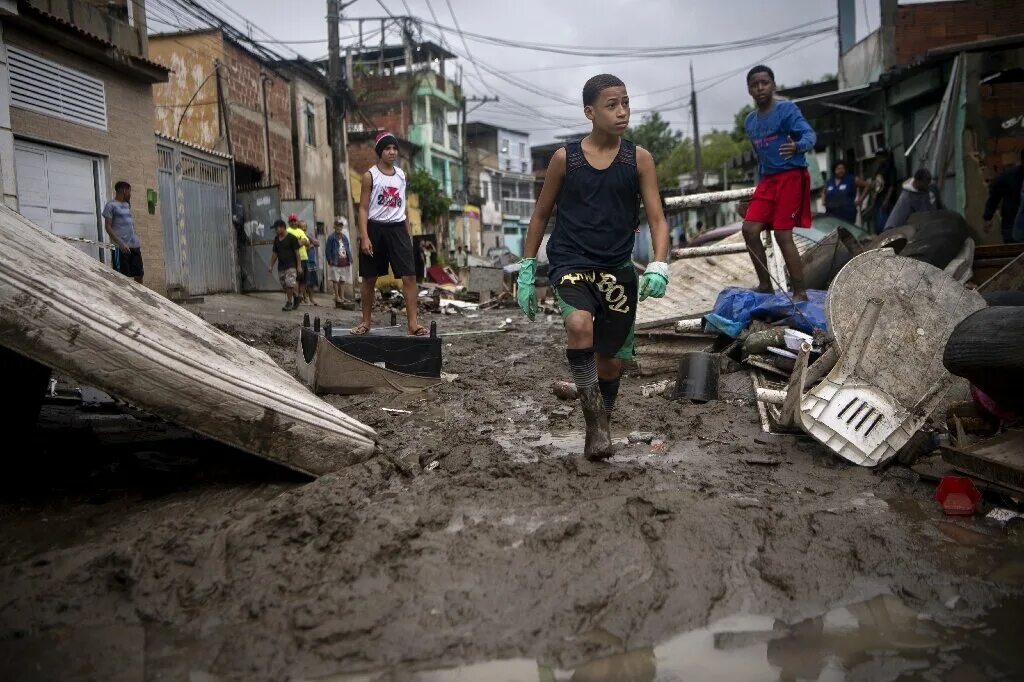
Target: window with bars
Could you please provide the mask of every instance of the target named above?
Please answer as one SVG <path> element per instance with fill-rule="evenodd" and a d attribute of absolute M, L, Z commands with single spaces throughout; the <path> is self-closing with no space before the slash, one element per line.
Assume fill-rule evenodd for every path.
<path fill-rule="evenodd" d="M 10 75 L 11 106 L 50 116 L 85 126 L 107 130 L 107 115 L 104 82 L 17 47 L 7 46 Z"/>
<path fill-rule="evenodd" d="M 444 145 L 445 141 L 445 132 L 447 125 L 444 111 L 439 104 L 432 108 L 432 139 L 434 143 Z"/>
<path fill-rule="evenodd" d="M 303 107 L 305 127 L 305 140 L 307 145 L 316 146 L 316 113 L 314 104 L 308 100 L 303 100 Z"/>

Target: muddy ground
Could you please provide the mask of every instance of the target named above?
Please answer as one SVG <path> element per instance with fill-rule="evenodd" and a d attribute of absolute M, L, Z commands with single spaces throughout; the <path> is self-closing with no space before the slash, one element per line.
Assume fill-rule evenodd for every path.
<path fill-rule="evenodd" d="M 73 430 L 52 406 L 18 452 L 0 495 L 0 680 L 382 680 L 1021 679 L 1020 610 L 1024 603 L 1024 545 L 1014 534 L 978 519 L 943 518 L 932 497 L 934 487 L 900 466 L 876 472 L 847 465 L 807 438 L 763 434 L 745 373 L 724 376 L 722 400 L 702 405 L 641 396 L 639 378 L 625 379 L 613 425 L 618 437 L 639 429 L 665 438 L 668 452 L 652 453 L 650 445 L 622 445 L 620 455 L 602 464 L 580 458 L 582 417 L 549 391 L 552 380 L 567 377 L 559 325 L 550 319 L 493 335 L 451 337 L 444 346 L 445 371 L 458 377 L 435 390 L 400 402 L 387 396 L 327 397 L 328 401 L 378 430 L 381 455 L 364 464 L 313 481 L 182 433 L 172 444 L 129 443 L 112 449 Z M 275 312 L 277 299 L 211 298 L 197 308 L 212 322 L 264 350 L 293 371 L 296 317 Z M 493 328 L 514 310 L 471 318 L 434 316 L 443 331 Z M 330 311 L 337 324 L 351 323 L 355 314 Z M 382 406 L 411 410 L 411 415 L 384 412 Z"/>

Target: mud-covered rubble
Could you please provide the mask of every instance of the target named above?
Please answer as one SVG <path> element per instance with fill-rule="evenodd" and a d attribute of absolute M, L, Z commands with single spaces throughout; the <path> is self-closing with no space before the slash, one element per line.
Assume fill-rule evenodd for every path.
<path fill-rule="evenodd" d="M 1024 575 L 994 581 L 1014 549 L 998 531 L 983 536 L 940 518 L 926 488 L 903 468 L 879 472 L 848 466 L 808 439 L 763 434 L 745 373 L 723 376 L 723 399 L 702 406 L 641 395 L 642 378 L 625 379 L 613 425 L 621 453 L 599 465 L 581 459 L 580 415 L 553 416 L 564 403 L 549 391 L 552 380 L 567 377 L 557 324 L 541 322 L 498 335 L 454 337 L 445 343 L 445 369 L 460 378 L 404 400 L 385 395 L 326 398 L 378 431 L 381 445 L 378 458 L 311 482 L 198 479 L 140 504 L 63 500 L 59 516 L 48 510 L 54 502 L 10 498 L 3 504 L 0 585 L 0 672 L 6 679 L 59 679 L 19 674 L 78 653 L 91 661 L 100 679 L 122 679 L 136 660 L 146 679 L 181 679 L 198 672 L 229 680 L 313 679 L 339 673 L 436 668 L 478 661 L 527 657 L 564 670 L 621 650 L 643 648 L 735 613 L 765 614 L 793 622 L 886 592 L 936 619 L 973 619 L 1024 583 Z M 292 350 L 294 327 L 277 324 L 251 325 L 221 321 L 274 355 Z M 97 532 L 77 532 L 57 543 L 49 531 L 69 524 L 87 507 Z M 668 445 L 665 454 L 651 454 L 649 445 L 626 442 L 630 431 L 656 432 Z M 482 320 L 459 320 L 460 329 L 493 324 L 502 313 L 484 311 Z M 110 660 L 89 653 L 106 647 L 120 656 Z M 384 412 L 382 406 L 408 410 L 411 414 Z"/>

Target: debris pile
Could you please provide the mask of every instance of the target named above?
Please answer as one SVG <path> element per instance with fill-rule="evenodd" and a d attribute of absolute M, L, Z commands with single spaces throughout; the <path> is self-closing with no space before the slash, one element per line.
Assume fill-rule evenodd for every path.
<path fill-rule="evenodd" d="M 1000 506 L 997 517 L 1013 520 L 1024 497 L 1024 391 L 1024 353 L 1024 254 L 1019 248 L 976 246 L 961 215 L 941 210 L 917 218 L 908 226 L 859 240 L 842 228 L 804 251 L 803 258 L 821 289 L 809 291 L 808 301 L 793 302 L 783 290 L 764 294 L 740 287 L 731 270 L 716 278 L 717 261 L 733 257 L 740 244 L 678 250 L 675 257 L 701 260 L 708 271 L 702 282 L 722 282 L 712 307 L 701 311 L 687 308 L 711 299 L 705 294 L 657 303 L 662 319 L 639 318 L 638 353 L 633 372 L 643 376 L 676 375 L 644 386 L 641 395 L 699 402 L 725 398 L 717 395 L 718 374 L 747 371 L 764 431 L 808 435 L 840 457 L 858 465 L 873 467 L 896 462 L 913 467 L 920 477 L 943 483 L 936 498 L 950 514 L 990 513 L 989 495 Z M 992 270 L 986 253 L 998 249 L 1000 269 Z"/>

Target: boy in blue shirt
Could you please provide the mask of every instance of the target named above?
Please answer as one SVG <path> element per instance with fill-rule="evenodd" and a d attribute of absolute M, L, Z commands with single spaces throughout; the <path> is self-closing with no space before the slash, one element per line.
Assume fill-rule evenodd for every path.
<path fill-rule="evenodd" d="M 746 213 L 742 230 L 759 282 L 756 291 L 769 293 L 774 290 L 767 266 L 765 249 L 761 241 L 761 233 L 768 228 L 774 231 L 792 283 L 794 301 L 807 300 L 803 277 L 801 257 L 792 237 L 793 227 L 809 228 L 811 224 L 810 199 L 810 180 L 805 153 L 813 150 L 816 140 L 816 134 L 793 102 L 774 99 L 776 85 L 772 69 L 760 64 L 747 73 L 747 86 L 757 108 L 746 117 L 745 126 L 747 137 L 751 140 L 758 158 L 759 181 Z"/>

